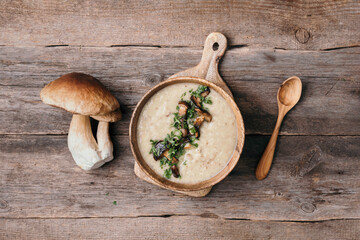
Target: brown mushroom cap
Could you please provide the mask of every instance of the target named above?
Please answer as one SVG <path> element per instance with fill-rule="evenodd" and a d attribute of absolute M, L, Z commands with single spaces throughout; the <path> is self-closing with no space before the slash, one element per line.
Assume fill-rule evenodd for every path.
<path fill-rule="evenodd" d="M 114 96 L 95 78 L 89 75 L 80 73 L 69 73 L 51 82 L 41 90 L 40 96 L 42 101 L 47 104 L 58 107 L 75 114 L 88 115 L 98 120 L 111 122 L 121 118 L 120 105 Z"/>
<path fill-rule="evenodd" d="M 122 114 L 120 108 L 119 108 L 114 111 L 104 115 L 100 115 L 92 116 L 91 117 L 99 121 L 108 122 L 116 122 L 122 119 Z"/>

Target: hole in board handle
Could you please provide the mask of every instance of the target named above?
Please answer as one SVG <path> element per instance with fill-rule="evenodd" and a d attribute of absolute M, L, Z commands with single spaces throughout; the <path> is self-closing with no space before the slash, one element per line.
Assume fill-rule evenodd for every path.
<path fill-rule="evenodd" d="M 216 42 L 215 42 L 212 47 L 213 51 L 217 51 L 219 47 L 219 44 Z"/>

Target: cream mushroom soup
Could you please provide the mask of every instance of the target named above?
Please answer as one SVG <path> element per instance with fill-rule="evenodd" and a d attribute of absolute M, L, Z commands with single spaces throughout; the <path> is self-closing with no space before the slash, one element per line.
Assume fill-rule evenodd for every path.
<path fill-rule="evenodd" d="M 159 91 L 150 98 L 143 108 L 138 121 L 137 132 L 137 139 L 139 148 L 142 156 L 148 165 L 158 174 L 169 179 L 170 181 L 189 184 L 194 184 L 204 181 L 213 177 L 225 167 L 230 159 L 234 151 L 237 142 L 235 117 L 233 111 L 222 96 L 214 90 L 198 84 L 188 83 L 178 83 L 165 87 Z"/>

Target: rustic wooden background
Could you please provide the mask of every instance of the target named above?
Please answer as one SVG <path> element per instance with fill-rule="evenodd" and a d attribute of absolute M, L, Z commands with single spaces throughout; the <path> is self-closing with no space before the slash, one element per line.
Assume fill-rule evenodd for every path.
<path fill-rule="evenodd" d="M 360 239 L 360 229 L 360 2 L 355 0 L 329 1 L 324 0 L 288 1 L 265 0 L 261 1 L 154 1 L 134 0 L 130 1 L 2 0 L 0 6 L 0 239 L 268 239 Z M 175 73 L 193 66 L 199 62 L 205 37 L 213 31 L 220 31 L 228 37 L 229 47 L 220 65 L 220 72 L 232 91 L 245 120 L 246 138 L 243 154 L 234 171 L 205 198 L 193 198 L 159 188 L 136 178 L 133 172 L 134 159 L 131 154 L 128 139 L 128 127 L 132 110 L 143 94 L 157 83 Z M 66 136 L 72 114 L 43 104 L 39 98 L 39 92 L 44 85 L 62 75 L 74 71 L 88 73 L 100 79 L 120 101 L 124 115 L 123 120 L 110 126 L 115 149 L 115 159 L 98 170 L 84 172 L 74 164 L 67 147 Z M 300 102 L 287 116 L 281 130 L 273 167 L 267 179 L 260 181 L 255 180 L 254 170 L 271 134 L 277 116 L 276 93 L 282 81 L 293 75 L 299 76 L 303 82 L 303 93 Z M 316 144 L 322 149 L 322 157 L 305 162 L 300 159 Z"/>

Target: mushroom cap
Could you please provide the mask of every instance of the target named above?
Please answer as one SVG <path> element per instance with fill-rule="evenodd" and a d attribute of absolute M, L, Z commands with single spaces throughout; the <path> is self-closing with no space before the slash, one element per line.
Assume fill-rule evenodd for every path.
<path fill-rule="evenodd" d="M 119 113 L 121 119 L 120 105 L 114 96 L 95 78 L 89 75 L 81 73 L 69 73 L 51 82 L 41 90 L 40 97 L 43 102 L 52 106 L 58 107 L 75 114 L 94 116 L 104 121 L 112 121 L 119 119 Z"/>
<path fill-rule="evenodd" d="M 108 122 L 115 122 L 121 120 L 122 116 L 122 114 L 120 108 L 119 108 L 114 111 L 103 115 L 90 116 L 93 118 L 99 121 Z"/>

